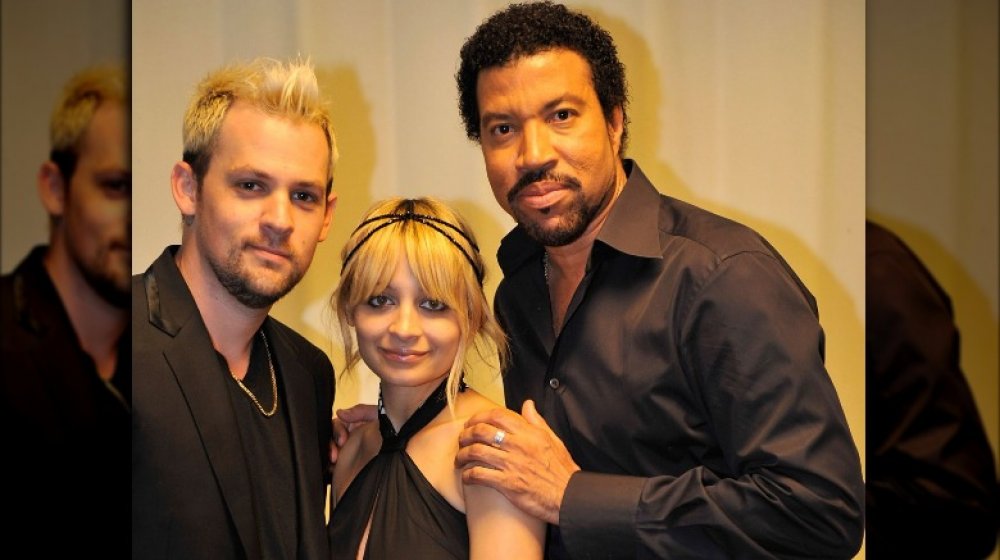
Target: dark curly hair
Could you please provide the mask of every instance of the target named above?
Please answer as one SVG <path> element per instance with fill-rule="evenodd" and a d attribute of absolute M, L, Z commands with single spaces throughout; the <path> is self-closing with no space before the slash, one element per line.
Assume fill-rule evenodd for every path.
<path fill-rule="evenodd" d="M 485 69 L 502 66 L 515 59 L 529 56 L 551 49 L 562 48 L 574 51 L 586 60 L 591 70 L 593 86 L 606 119 L 610 119 L 615 108 L 621 107 L 623 115 L 623 128 L 620 153 L 623 157 L 626 145 L 628 120 L 626 110 L 628 100 L 624 66 L 619 59 L 615 45 L 609 33 L 584 14 L 572 11 L 560 4 L 545 1 L 513 4 L 493 15 L 479 26 L 473 35 L 466 40 L 460 52 L 460 67 L 456 75 L 461 116 L 469 139 L 480 142 L 480 118 L 477 95 L 477 81 L 480 72 Z"/>

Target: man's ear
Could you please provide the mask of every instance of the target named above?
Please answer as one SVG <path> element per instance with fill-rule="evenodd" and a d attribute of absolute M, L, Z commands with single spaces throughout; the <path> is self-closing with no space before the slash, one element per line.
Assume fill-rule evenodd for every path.
<path fill-rule="evenodd" d="M 621 142 L 624 129 L 624 113 L 621 106 L 618 106 L 613 109 L 610 119 L 608 121 L 608 129 L 609 135 L 614 151 L 616 158 L 621 159 Z"/>
<path fill-rule="evenodd" d="M 333 217 L 337 201 L 337 193 L 332 189 L 327 197 L 323 225 L 319 237 L 320 242 L 324 241 L 327 236 Z"/>
<path fill-rule="evenodd" d="M 37 176 L 37 185 L 39 196 L 44 208 L 50 217 L 59 217 L 63 215 L 66 207 L 67 183 L 64 179 L 57 165 L 51 161 L 46 161 L 40 167 Z"/>
<path fill-rule="evenodd" d="M 188 163 L 181 161 L 174 164 L 171 174 L 171 191 L 176 205 L 187 223 L 187 218 L 195 216 L 197 209 L 197 180 L 193 170 Z"/>

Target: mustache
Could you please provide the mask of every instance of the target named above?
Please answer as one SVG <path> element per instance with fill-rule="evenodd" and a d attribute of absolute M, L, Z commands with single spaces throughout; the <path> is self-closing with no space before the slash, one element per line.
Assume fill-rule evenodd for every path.
<path fill-rule="evenodd" d="M 572 176 L 553 172 L 549 169 L 541 169 L 530 171 L 521 176 L 507 194 L 508 203 L 513 204 L 515 198 L 525 189 L 537 182 L 543 181 L 558 182 L 569 185 L 573 188 L 577 189 L 581 188 L 579 180 Z"/>
<path fill-rule="evenodd" d="M 245 241 L 242 248 L 247 249 L 253 246 L 261 247 L 284 254 L 292 255 L 291 246 L 286 239 L 271 240 L 266 238 L 266 237 L 260 237 Z"/>

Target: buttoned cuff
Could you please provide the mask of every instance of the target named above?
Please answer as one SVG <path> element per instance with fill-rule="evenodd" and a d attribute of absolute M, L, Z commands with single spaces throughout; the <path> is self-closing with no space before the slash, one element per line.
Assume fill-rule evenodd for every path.
<path fill-rule="evenodd" d="M 560 509 L 559 526 L 564 545 L 572 558 L 635 558 L 636 538 L 636 514 L 641 493 L 646 482 L 646 478 L 579 471 L 572 475 L 566 490 Z"/>

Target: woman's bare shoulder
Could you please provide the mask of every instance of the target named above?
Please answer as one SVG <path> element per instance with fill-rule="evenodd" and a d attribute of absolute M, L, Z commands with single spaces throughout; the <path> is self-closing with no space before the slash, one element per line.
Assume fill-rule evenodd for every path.
<path fill-rule="evenodd" d="M 433 433 L 435 437 L 451 439 L 464 429 L 464 425 L 469 418 L 480 412 L 500 407 L 501 406 L 472 389 L 469 388 L 458 394 L 454 402 L 454 411 L 449 411 L 446 407 L 438 416 L 423 432 Z"/>
<path fill-rule="evenodd" d="M 458 450 L 459 435 L 464 428 L 467 420 L 476 413 L 500 406 L 470 388 L 457 395 L 454 404 L 454 413 L 445 407 L 435 420 L 414 436 L 407 448 L 408 454 L 434 488 L 455 508 L 464 513 L 465 507 L 461 479 L 461 472 L 455 467 L 454 458 Z"/>
<path fill-rule="evenodd" d="M 469 418 L 477 413 L 497 408 L 502 408 L 502 406 L 486 397 L 473 389 L 469 388 L 457 396 L 455 406 L 455 416 L 456 420 L 461 419 L 463 424 Z"/>

